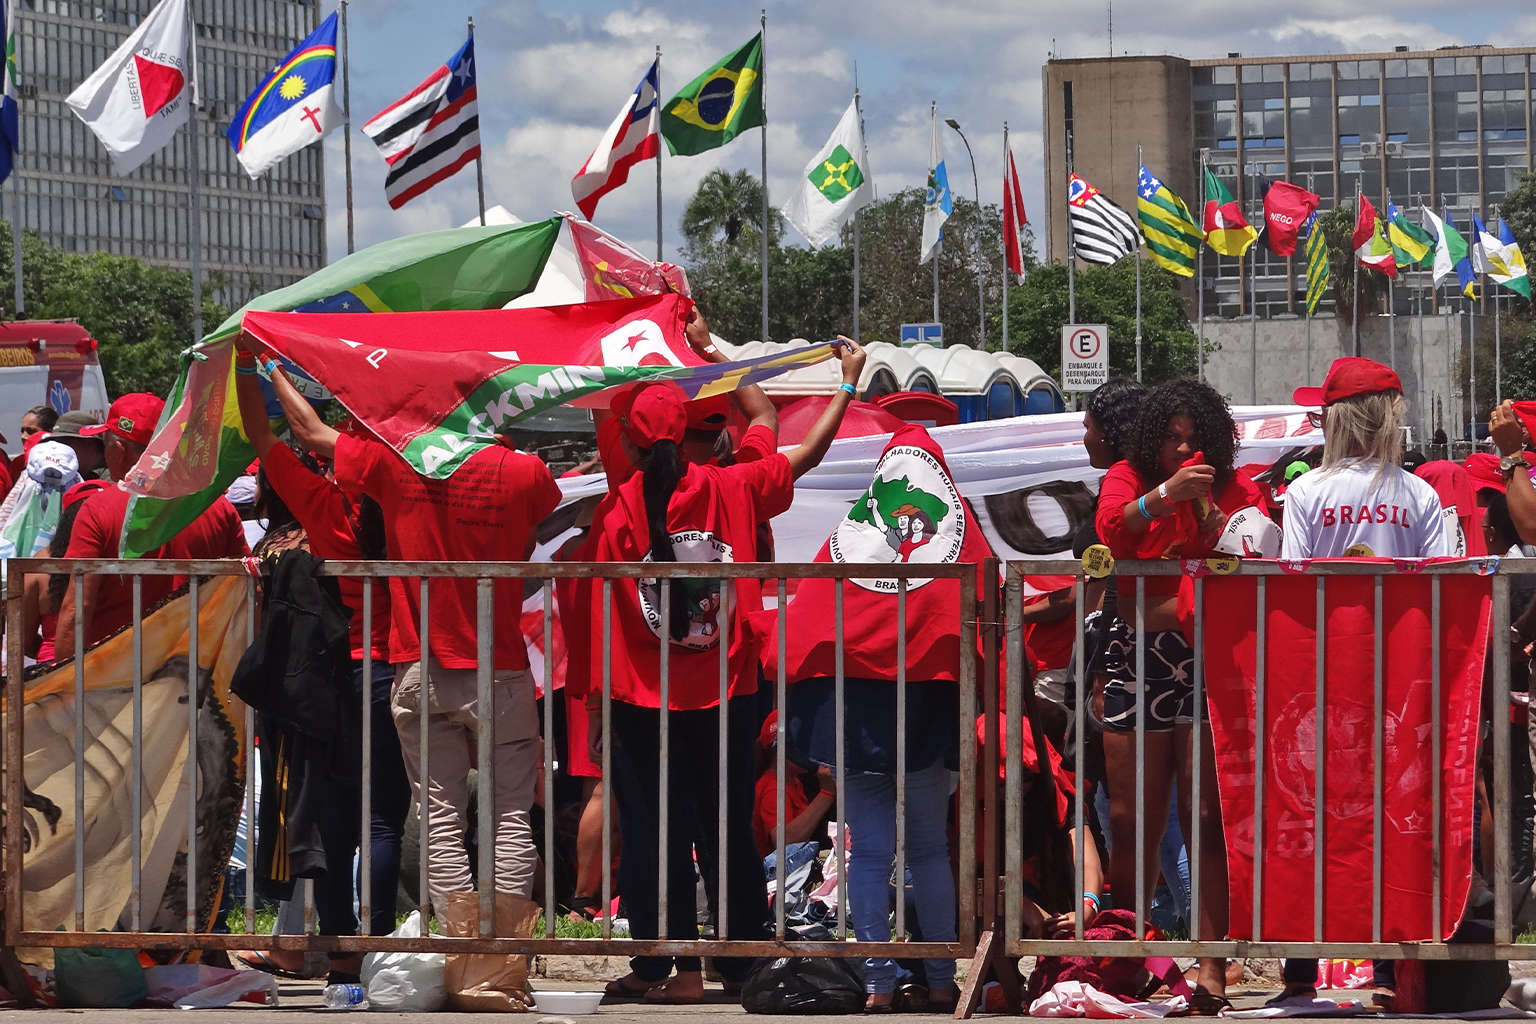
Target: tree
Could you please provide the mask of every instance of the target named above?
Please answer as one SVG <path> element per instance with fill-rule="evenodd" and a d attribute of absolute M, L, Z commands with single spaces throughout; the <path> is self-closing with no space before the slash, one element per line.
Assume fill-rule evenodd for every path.
<path fill-rule="evenodd" d="M 1353 233 L 1357 218 L 1354 205 L 1338 207 L 1318 217 L 1314 228 L 1322 231 L 1328 256 L 1330 283 L 1334 296 L 1336 315 L 1339 322 L 1346 326 L 1352 325 L 1357 304 L 1362 315 L 1368 316 L 1381 310 L 1390 282 L 1382 272 L 1364 267 L 1360 267 L 1358 303 L 1355 291 L 1355 255 Z"/>
<path fill-rule="evenodd" d="M 69 253 L 45 243 L 32 232 L 23 235 L 24 314 L 31 319 L 78 319 L 99 343 L 98 355 L 110 396 L 136 391 L 167 395 L 177 378 L 179 354 L 192 343 L 191 278 L 186 272 L 149 265 L 136 258 L 102 253 Z M 0 222 L 0 280 L 12 279 L 13 249 L 9 223 Z M 227 317 L 228 310 L 205 297 L 203 304 L 204 324 L 217 324 Z M 222 285 L 216 277 L 205 283 L 205 296 Z"/>
<path fill-rule="evenodd" d="M 760 181 L 746 170 L 733 172 L 717 169 L 707 173 L 683 212 L 681 230 L 690 248 L 700 249 L 721 240 L 732 246 L 755 252 L 761 250 L 763 193 Z M 783 232 L 783 217 L 776 208 L 769 208 L 769 245 L 778 245 Z"/>
<path fill-rule="evenodd" d="M 773 246 L 769 252 L 770 338 L 778 342 L 798 338 L 819 341 L 852 331 L 852 250 L 836 246 L 817 249 Z M 761 266 L 758 250 L 749 251 L 722 241 L 700 249 L 688 249 L 690 286 L 716 334 L 735 343 L 755 339 L 761 335 Z"/>
<path fill-rule="evenodd" d="M 1198 340 L 1190 325 L 1184 298 L 1179 293 L 1179 278 L 1148 260 L 1142 262 L 1142 327 L 1143 379 L 1149 384 L 1197 373 Z M 1032 269 L 1023 283 L 1010 292 L 1010 351 L 1030 359 L 1059 380 L 1061 372 L 1061 327 L 1069 321 L 1068 269 L 1064 263 L 1053 263 Z M 1102 323 L 1109 326 L 1111 376 L 1136 376 L 1135 325 L 1136 268 L 1134 258 L 1124 258 L 1111 266 L 1088 266 L 1076 272 L 1076 320 L 1080 323 Z"/>

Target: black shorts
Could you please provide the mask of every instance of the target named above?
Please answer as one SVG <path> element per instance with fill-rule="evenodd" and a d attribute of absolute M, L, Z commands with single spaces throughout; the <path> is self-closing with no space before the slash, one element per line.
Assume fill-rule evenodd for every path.
<path fill-rule="evenodd" d="M 1152 632 L 1146 637 L 1145 672 L 1147 731 L 1167 731 L 1175 726 L 1193 724 L 1193 652 L 1181 631 Z M 1137 644 L 1134 632 L 1124 620 L 1116 618 L 1111 625 L 1105 650 L 1104 725 L 1106 730 L 1125 732 L 1135 731 L 1138 684 L 1136 673 Z"/>

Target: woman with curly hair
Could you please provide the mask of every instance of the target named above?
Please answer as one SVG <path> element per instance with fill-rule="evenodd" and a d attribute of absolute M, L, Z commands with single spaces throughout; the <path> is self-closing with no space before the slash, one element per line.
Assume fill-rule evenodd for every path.
<path fill-rule="evenodd" d="M 1183 835 L 1192 836 L 1193 651 L 1178 622 L 1178 577 L 1147 577 L 1144 584 L 1145 606 L 1138 608 L 1134 580 L 1121 581 L 1118 616 L 1111 625 L 1105 657 L 1106 683 L 1103 696 L 1104 745 L 1110 804 L 1110 886 L 1119 906 L 1130 909 L 1137 897 L 1137 830 L 1152 822 L 1160 830 L 1168 818 L 1172 788 L 1177 782 Z M 1260 502 L 1256 485 L 1234 472 L 1238 430 L 1226 402 L 1211 386 L 1189 379 L 1162 384 L 1147 394 L 1121 461 L 1110 468 L 1101 486 L 1096 526 L 1115 559 L 1199 558 L 1211 556 L 1229 513 Z M 1227 875 L 1208 715 L 1202 742 L 1202 801 L 1198 816 L 1201 839 L 1199 935 L 1212 940 L 1224 936 L 1227 925 Z M 1224 959 L 1202 958 L 1190 1009 L 1198 1015 L 1213 1015 L 1226 1007 Z M 1157 877 L 1160 834 L 1145 836 L 1141 916 L 1148 914 L 1147 900 Z M 1136 819 L 1138 772 L 1145 788 L 1144 818 Z M 1137 643 L 1145 644 L 1145 676 L 1137 677 Z M 1145 761 L 1137 763 L 1137 728 L 1145 733 Z M 1137 722 L 1137 692 L 1143 692 L 1146 721 Z M 1146 632 L 1138 637 L 1135 622 Z"/>

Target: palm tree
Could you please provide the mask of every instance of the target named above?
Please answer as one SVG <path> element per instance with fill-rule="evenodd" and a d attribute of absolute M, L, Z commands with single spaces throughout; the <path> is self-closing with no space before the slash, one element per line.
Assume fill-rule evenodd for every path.
<path fill-rule="evenodd" d="M 717 169 L 706 174 L 684 211 L 680 228 L 691 246 L 697 248 L 713 243 L 722 235 L 727 243 L 754 250 L 760 243 L 763 195 L 760 181 L 744 169 L 733 172 Z M 770 242 L 776 245 L 783 229 L 782 217 L 777 209 L 770 209 Z"/>

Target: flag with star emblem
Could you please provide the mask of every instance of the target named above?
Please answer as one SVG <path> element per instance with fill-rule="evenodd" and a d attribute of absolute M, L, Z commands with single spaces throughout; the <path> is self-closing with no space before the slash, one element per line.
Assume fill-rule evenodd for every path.
<path fill-rule="evenodd" d="M 783 209 L 784 216 L 816 248 L 837 235 L 845 222 L 859 209 L 874 201 L 874 188 L 868 169 L 868 157 L 862 135 L 857 99 L 850 104 L 832 135 L 808 165 Z"/>
<path fill-rule="evenodd" d="M 591 154 L 572 180 L 572 192 L 582 215 L 591 220 L 600 198 L 626 182 L 630 168 L 642 161 L 659 157 L 659 57 L 625 103 Z"/>
<path fill-rule="evenodd" d="M 435 186 L 481 156 L 473 37 L 452 57 L 410 93 L 367 121 L 360 130 L 374 142 L 390 169 L 385 182 L 386 199 L 394 210 Z"/>
<path fill-rule="evenodd" d="M 725 145 L 742 132 L 766 124 L 761 83 L 763 60 L 762 37 L 760 32 L 752 40 L 705 71 L 686 86 L 663 107 L 660 130 L 672 155 L 694 155 Z"/>
<path fill-rule="evenodd" d="M 233 353 L 243 314 L 256 310 L 350 313 L 496 309 L 533 289 L 558 238 L 562 217 L 532 223 L 451 229 L 401 237 L 358 251 L 289 286 L 263 295 L 244 306 L 181 358 L 181 372 L 146 452 L 129 472 L 125 486 L 132 493 L 120 550 L 124 557 L 137 557 L 162 545 L 209 507 L 256 457 L 243 429 L 235 395 Z"/>
<path fill-rule="evenodd" d="M 281 160 L 322 139 L 345 121 L 345 116 L 335 103 L 334 90 L 337 56 L 338 14 L 332 13 L 263 80 L 244 102 L 226 133 L 245 172 L 255 180 Z"/>
<path fill-rule="evenodd" d="M 1102 265 L 1111 265 L 1121 258 L 1135 252 L 1142 241 L 1137 222 L 1123 209 L 1082 178 L 1073 173 L 1069 175 L 1069 215 L 1072 232 L 1072 247 L 1076 256 L 1087 262 Z"/>
<path fill-rule="evenodd" d="M 1137 191 L 1137 213 L 1145 248 L 1155 263 L 1178 275 L 1191 278 L 1194 274 L 1196 255 L 1203 238 L 1200 228 L 1184 202 L 1142 164 L 1139 173 Z"/>

